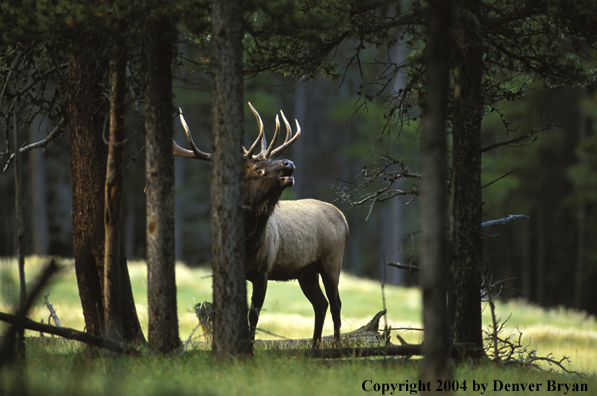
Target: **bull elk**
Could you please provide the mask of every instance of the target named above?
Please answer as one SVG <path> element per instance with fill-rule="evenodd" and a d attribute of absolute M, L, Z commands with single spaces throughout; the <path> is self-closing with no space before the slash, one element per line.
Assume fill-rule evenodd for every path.
<path fill-rule="evenodd" d="M 268 280 L 283 281 L 297 279 L 304 294 L 313 306 L 315 317 L 313 345 L 319 345 L 328 304 L 319 284 L 320 274 L 329 301 L 334 327 L 334 335 L 337 343 L 340 338 L 341 316 L 341 302 L 338 291 L 338 286 L 346 240 L 348 235 L 348 225 L 342 212 L 333 205 L 315 199 L 289 200 L 279 200 L 284 188 L 294 186 L 293 174 L 295 167 L 291 160 L 274 160 L 299 138 L 301 131 L 298 121 L 296 134 L 292 137 L 292 130 L 283 112 L 281 113 L 287 132 L 284 143 L 275 149 L 280 127 L 279 119 L 276 115 L 276 128 L 272 141 L 268 147 L 264 133 L 263 123 L 259 114 L 249 102 L 259 128 L 259 135 L 249 149 L 244 149 L 244 207 L 247 266 L 246 278 L 253 284 L 249 320 L 251 339 L 255 339 L 255 330 L 265 297 Z M 200 151 L 196 146 L 181 111 L 180 116 L 191 150 L 184 149 L 173 141 L 173 155 L 181 157 L 211 161 L 211 154 Z M 253 154 L 261 142 L 261 151 L 258 155 Z"/>

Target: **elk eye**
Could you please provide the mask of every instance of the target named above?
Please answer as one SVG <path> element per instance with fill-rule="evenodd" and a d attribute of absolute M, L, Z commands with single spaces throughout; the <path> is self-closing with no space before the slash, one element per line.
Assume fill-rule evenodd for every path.
<path fill-rule="evenodd" d="M 257 169 L 256 172 L 258 176 L 263 176 L 265 174 L 265 170 L 261 168 L 259 169 Z"/>

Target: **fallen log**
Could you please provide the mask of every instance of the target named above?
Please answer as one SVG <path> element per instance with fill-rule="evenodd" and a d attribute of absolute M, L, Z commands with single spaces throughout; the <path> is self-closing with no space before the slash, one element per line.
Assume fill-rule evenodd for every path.
<path fill-rule="evenodd" d="M 385 345 L 387 338 L 379 330 L 379 322 L 382 316 L 386 314 L 386 309 L 379 312 L 365 325 L 351 332 L 340 334 L 340 345 L 378 346 Z M 256 340 L 254 346 L 262 346 L 266 348 L 299 348 L 310 347 L 313 341 L 312 338 L 306 338 L 302 339 L 263 340 Z M 333 345 L 335 342 L 333 335 L 322 336 L 322 343 L 324 347 L 328 345 Z"/>
<path fill-rule="evenodd" d="M 379 330 L 379 321 L 386 313 L 386 309 L 379 312 L 365 325 L 353 331 L 340 334 L 341 345 L 366 346 L 370 347 L 384 345 L 388 342 L 388 337 Z M 192 346 L 207 347 L 212 337 L 212 327 L 213 314 L 210 302 L 203 302 L 195 305 L 195 310 L 199 323 L 203 330 L 206 342 L 187 342 L 187 346 Z M 257 340 L 253 343 L 256 347 L 260 347 L 268 349 L 291 349 L 312 347 L 312 338 L 304 338 L 302 339 Z M 322 336 L 322 345 L 323 347 L 336 345 L 333 335 Z M 257 331 L 266 332 L 258 328 Z"/>
<path fill-rule="evenodd" d="M 297 349 L 275 349 L 274 353 L 281 356 L 286 356 L 329 359 L 344 358 L 384 357 L 391 356 L 402 356 L 406 357 L 417 356 L 422 356 L 423 344 L 409 344 L 399 345 L 391 344 L 383 346 L 371 347 L 324 348 L 324 349 L 309 348 Z M 457 361 L 462 361 L 470 358 L 479 359 L 485 357 L 484 349 L 476 347 L 472 344 L 456 344 L 451 346 L 451 357 Z"/>

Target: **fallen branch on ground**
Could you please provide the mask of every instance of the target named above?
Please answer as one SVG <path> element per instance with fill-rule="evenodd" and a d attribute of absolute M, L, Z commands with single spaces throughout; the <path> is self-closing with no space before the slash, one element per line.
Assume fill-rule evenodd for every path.
<path fill-rule="evenodd" d="M 22 329 L 26 328 L 25 323 L 27 321 L 26 316 L 41 290 L 49 280 L 60 268 L 54 260 L 50 260 L 44 267 L 39 277 L 36 281 L 29 295 L 17 311 L 15 315 L 4 314 L 12 317 L 12 325 L 5 334 L 4 338 L 0 344 L 0 367 L 6 364 L 12 363 L 16 359 L 15 350 L 15 339 L 18 332 Z"/>
<path fill-rule="evenodd" d="M 46 333 L 53 334 L 64 338 L 79 341 L 94 346 L 100 347 L 116 353 L 136 355 L 138 351 L 134 346 L 108 338 L 97 336 L 70 328 L 62 327 L 57 327 L 52 325 L 40 323 L 27 318 L 19 319 L 17 316 L 0 312 L 0 320 L 14 325 L 18 324 L 26 329 Z"/>
<path fill-rule="evenodd" d="M 377 346 L 386 344 L 386 340 L 378 330 L 381 317 L 386 314 L 386 309 L 379 312 L 365 325 L 351 332 L 340 334 L 341 344 L 375 345 Z M 255 346 L 263 346 L 267 348 L 293 348 L 310 347 L 313 342 L 312 338 L 307 338 L 303 339 L 262 340 L 255 340 Z M 332 345 L 335 341 L 333 335 L 321 337 L 323 345 Z"/>

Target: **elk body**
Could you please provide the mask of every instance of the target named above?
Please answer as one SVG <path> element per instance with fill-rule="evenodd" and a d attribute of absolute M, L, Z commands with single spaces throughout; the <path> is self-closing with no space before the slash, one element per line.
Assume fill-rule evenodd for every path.
<path fill-rule="evenodd" d="M 297 132 L 293 137 L 289 123 L 281 112 L 287 131 L 285 142 L 276 149 L 275 145 L 279 132 L 279 120 L 276 116 L 276 129 L 271 144 L 267 145 L 260 116 L 249 102 L 259 127 L 259 136 L 244 156 L 244 195 L 247 266 L 246 278 L 254 284 L 249 317 L 251 339 L 255 338 L 255 330 L 266 293 L 268 280 L 283 281 L 297 279 L 302 291 L 313 306 L 315 318 L 313 337 L 314 346 L 320 343 L 325 316 L 329 305 L 333 320 L 335 340 L 339 342 L 341 322 L 341 302 L 338 291 L 338 286 L 346 240 L 348 235 L 348 225 L 342 212 L 333 205 L 313 199 L 279 201 L 284 189 L 294 185 L 293 174 L 295 167 L 291 160 L 276 160 L 300 135 L 301 131 L 297 120 Z M 196 147 L 181 112 L 181 119 L 191 150 L 184 149 L 173 141 L 173 155 L 194 159 L 211 160 L 211 154 L 202 152 Z M 327 295 L 328 303 L 319 284 L 320 274 Z M 252 154 L 261 142 L 261 152 L 256 155 Z"/>

